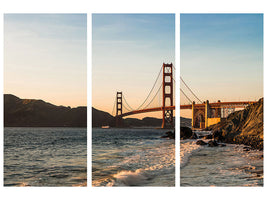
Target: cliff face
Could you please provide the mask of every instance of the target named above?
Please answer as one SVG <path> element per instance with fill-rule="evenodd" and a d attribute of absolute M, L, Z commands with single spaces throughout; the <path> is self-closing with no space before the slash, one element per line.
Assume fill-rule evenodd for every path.
<path fill-rule="evenodd" d="M 71 107 L 58 106 L 45 102 L 41 100 L 27 99 L 21 99 L 13 95 L 9 94 L 4 94 L 4 126 L 7 127 L 87 127 L 87 108 L 85 107 L 69 108 Z"/>
<path fill-rule="evenodd" d="M 247 107 L 243 110 L 235 112 L 229 115 L 226 120 L 214 125 L 206 128 L 213 131 L 213 137 L 224 142 L 242 144 L 250 145 L 251 147 L 262 150 L 263 148 L 263 98 L 256 103 Z"/>

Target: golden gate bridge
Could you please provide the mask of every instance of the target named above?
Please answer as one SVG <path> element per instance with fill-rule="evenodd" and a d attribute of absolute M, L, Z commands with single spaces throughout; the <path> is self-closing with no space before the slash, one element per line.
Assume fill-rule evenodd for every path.
<path fill-rule="evenodd" d="M 114 103 L 112 114 L 116 117 L 116 126 L 119 127 L 123 126 L 122 121 L 123 117 L 135 114 L 151 112 L 162 111 L 162 128 L 174 128 L 174 123 L 173 110 L 175 110 L 175 100 L 174 96 L 175 90 L 175 68 L 172 63 L 168 64 L 163 63 L 163 64 L 153 85 L 148 94 L 144 100 L 137 108 L 133 109 L 129 104 L 125 96 L 121 91 L 116 93 L 116 97 Z M 114 112 L 116 106 L 116 114 Z"/>
<path fill-rule="evenodd" d="M 116 127 L 122 127 L 123 125 L 122 118 L 131 115 L 143 113 L 161 111 L 162 113 L 162 128 L 174 128 L 174 119 L 173 112 L 175 109 L 175 68 L 172 63 L 168 64 L 163 63 L 163 64 L 155 81 L 147 96 L 141 104 L 137 108 L 132 108 L 127 101 L 126 97 L 122 91 L 117 91 L 112 112 L 112 114 L 116 119 Z M 186 95 L 185 91 L 180 88 L 180 93 L 188 100 L 188 104 L 184 105 L 180 105 L 180 109 L 192 109 L 192 128 L 198 128 L 202 129 L 211 125 L 217 123 L 230 114 L 230 113 L 235 111 L 235 108 L 243 108 L 250 104 L 255 103 L 255 101 L 223 102 L 219 101 L 215 103 L 211 103 L 207 100 L 202 102 L 197 96 L 180 76 L 180 81 L 193 96 L 193 97 L 198 103 L 191 99 Z"/>

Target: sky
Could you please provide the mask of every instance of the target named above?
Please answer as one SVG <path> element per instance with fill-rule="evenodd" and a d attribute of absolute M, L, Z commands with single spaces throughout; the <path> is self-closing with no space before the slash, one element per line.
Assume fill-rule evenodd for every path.
<path fill-rule="evenodd" d="M 87 18 L 86 14 L 4 14 L 4 94 L 12 94 L 20 98 L 35 99 L 41 99 L 47 102 L 57 105 L 69 106 L 74 107 L 87 105 Z"/>
<path fill-rule="evenodd" d="M 239 101 L 246 100 L 253 101 L 263 97 L 263 14 L 180 14 L 180 75 L 186 83 L 200 99 L 202 101 L 208 100 L 213 103 L 218 100 L 225 101 Z M 197 102 L 183 84 L 181 83 L 182 90 L 193 100 Z M 191 110 L 187 111 L 181 110 L 181 116 L 191 117 Z M 189 102 L 181 93 L 181 104 L 188 104 Z"/>
<path fill-rule="evenodd" d="M 93 14 L 92 17 L 92 106 L 97 109 L 112 113 L 115 97 L 117 91 L 122 91 L 128 103 L 132 108 L 136 108 L 144 101 L 155 81 L 163 63 L 171 63 L 175 64 L 175 14 Z M 136 118 L 142 118 L 146 116 L 161 117 L 163 112 L 158 112 L 129 116 Z"/>

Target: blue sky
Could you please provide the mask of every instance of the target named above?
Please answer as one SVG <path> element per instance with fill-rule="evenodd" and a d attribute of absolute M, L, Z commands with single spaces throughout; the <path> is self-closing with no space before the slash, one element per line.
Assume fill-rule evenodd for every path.
<path fill-rule="evenodd" d="M 181 47 L 180 51 L 181 67 L 180 72 L 182 77 L 192 89 L 198 95 L 200 99 L 204 101 L 208 99 L 213 102 L 219 100 L 224 101 L 257 100 L 263 96 L 263 14 L 181 14 L 180 19 L 180 43 Z M 188 102 L 181 94 L 181 105 Z M 182 86 L 182 89 L 186 88 Z"/>
<path fill-rule="evenodd" d="M 95 108 L 107 111 L 111 113 L 112 111 L 116 91 L 122 91 L 127 99 L 128 103 L 133 107 L 139 106 L 146 97 L 154 82 L 159 72 L 163 62 L 168 63 L 175 62 L 175 14 L 93 14 L 92 25 L 92 57 L 93 61 L 92 80 L 92 96 L 93 100 L 92 103 Z"/>
<path fill-rule="evenodd" d="M 86 14 L 4 14 L 4 92 L 13 94 L 21 98 L 28 98 L 41 99 L 57 105 L 62 105 L 75 107 L 76 106 L 87 105 L 87 94 L 86 90 L 87 86 L 87 78 L 86 74 L 87 70 L 87 18 Z"/>

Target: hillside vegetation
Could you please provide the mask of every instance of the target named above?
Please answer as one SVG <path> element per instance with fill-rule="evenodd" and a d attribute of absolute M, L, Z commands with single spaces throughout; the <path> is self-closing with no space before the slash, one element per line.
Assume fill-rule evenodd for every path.
<path fill-rule="evenodd" d="M 85 107 L 69 108 L 71 107 L 58 106 L 48 103 L 42 100 L 28 99 L 21 99 L 13 95 L 9 94 L 4 94 L 4 126 L 7 127 L 87 127 L 87 108 Z"/>

